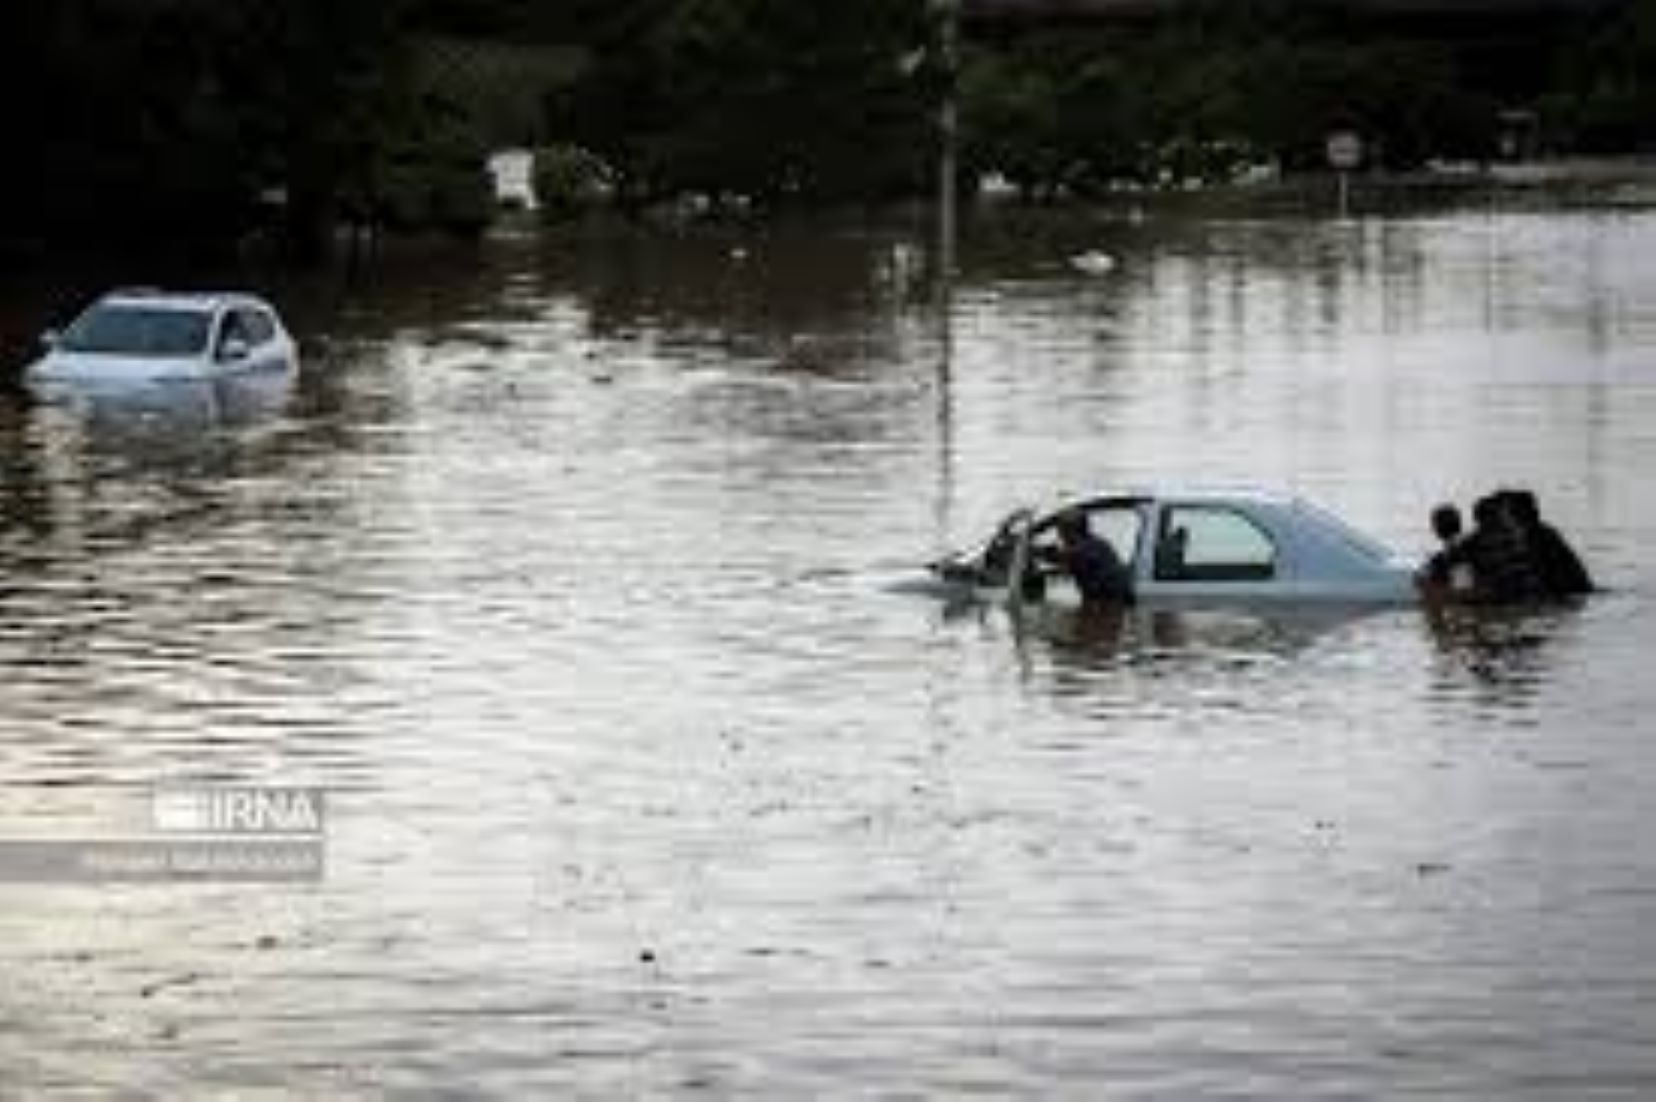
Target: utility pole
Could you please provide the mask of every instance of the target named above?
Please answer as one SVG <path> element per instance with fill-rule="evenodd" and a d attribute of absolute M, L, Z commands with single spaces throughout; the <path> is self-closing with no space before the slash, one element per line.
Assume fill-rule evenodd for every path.
<path fill-rule="evenodd" d="M 958 71 L 960 0 L 934 0 L 939 18 L 939 65 L 944 76 L 938 123 L 940 147 L 938 166 L 938 277 L 946 281 L 954 275 L 958 229 L 957 165 L 959 132 Z"/>
<path fill-rule="evenodd" d="M 938 115 L 937 238 L 933 271 L 934 313 L 938 330 L 938 349 L 936 391 L 937 403 L 938 485 L 936 520 L 940 544 L 949 537 L 954 493 L 955 442 L 953 370 L 954 349 L 952 316 L 958 228 L 957 217 L 957 166 L 959 131 L 958 85 L 960 0 L 932 0 L 937 30 L 937 66 L 943 76 Z"/>

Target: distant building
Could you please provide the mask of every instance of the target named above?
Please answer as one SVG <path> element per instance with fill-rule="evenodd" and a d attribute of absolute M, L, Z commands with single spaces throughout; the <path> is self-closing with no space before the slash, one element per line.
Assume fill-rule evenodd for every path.
<path fill-rule="evenodd" d="M 495 199 L 500 206 L 533 211 L 538 205 L 533 183 L 535 158 L 532 151 L 524 149 L 503 149 L 489 156 L 487 167 L 492 180 Z"/>
<path fill-rule="evenodd" d="M 1525 109 L 1508 109 L 1500 112 L 1498 118 L 1497 149 L 1501 160 L 1508 161 L 1529 161 L 1535 159 L 1541 151 L 1541 132 L 1540 119 L 1536 111 Z"/>

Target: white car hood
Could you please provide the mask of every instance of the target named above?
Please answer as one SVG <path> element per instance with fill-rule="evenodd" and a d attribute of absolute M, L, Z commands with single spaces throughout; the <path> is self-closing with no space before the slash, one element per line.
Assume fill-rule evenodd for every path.
<path fill-rule="evenodd" d="M 126 381 L 147 382 L 169 379 L 198 379 L 207 374 L 200 357 L 145 357 L 53 351 L 27 368 L 27 378 L 44 382 L 82 380 L 115 383 Z"/>

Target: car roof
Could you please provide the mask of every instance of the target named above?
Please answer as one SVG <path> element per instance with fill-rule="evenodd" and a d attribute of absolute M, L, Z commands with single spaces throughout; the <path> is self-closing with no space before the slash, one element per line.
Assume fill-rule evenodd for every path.
<path fill-rule="evenodd" d="M 1080 496 L 1065 497 L 1044 510 L 1042 514 L 1060 512 L 1067 508 L 1135 505 L 1155 502 L 1183 504 L 1262 506 L 1293 508 L 1308 504 L 1304 499 L 1296 495 L 1249 486 L 1237 487 L 1198 487 L 1140 487 Z"/>
<path fill-rule="evenodd" d="M 1384 544 L 1346 522 L 1343 518 L 1299 495 L 1247 486 L 1226 488 L 1208 487 L 1168 488 L 1070 498 L 1037 517 L 1037 524 L 1043 527 L 1054 522 L 1059 515 L 1071 508 L 1094 509 L 1109 506 L 1136 506 L 1154 503 L 1178 505 L 1204 505 L 1257 510 L 1265 514 L 1292 515 L 1288 531 L 1301 538 L 1312 532 L 1335 538 L 1371 557 L 1388 558 L 1393 554 Z"/>
<path fill-rule="evenodd" d="M 223 309 L 237 307 L 255 307 L 271 311 L 270 305 L 258 297 L 247 293 L 216 291 L 174 292 L 154 288 L 122 288 L 103 295 L 98 301 L 97 305 L 134 306 L 185 312 L 216 312 Z"/>

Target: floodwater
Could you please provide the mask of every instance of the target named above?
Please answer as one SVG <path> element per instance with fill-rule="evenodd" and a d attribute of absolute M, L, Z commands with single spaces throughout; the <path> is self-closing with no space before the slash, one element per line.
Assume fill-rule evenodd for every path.
<path fill-rule="evenodd" d="M 314 885 L 0 885 L 0 1095 L 499 1096 L 706 1094 L 1646 1097 L 1656 1092 L 1656 620 L 1650 616 L 1656 498 L 1656 213 L 1479 209 L 1384 220 L 1022 219 L 978 227 L 944 329 L 910 228 L 563 242 L 506 237 L 477 254 L 387 259 L 371 286 L 342 301 L 293 292 L 308 362 L 295 384 L 0 404 L 0 826 L 36 838 L 129 826 L 152 786 L 208 781 L 326 788 L 328 870 Z M 948 610 L 892 589 L 914 563 L 978 538 L 1010 507 L 1070 490 L 1196 480 L 1301 491 L 1402 549 L 1424 550 L 1428 507 L 1508 482 L 1531 485 L 1610 591 L 1581 609 L 1433 623 L 1411 609 L 1345 619 L 1199 613 L 1082 621 Z M 1118 260 L 1105 276 L 1079 275 L 1064 258 L 1093 247 Z"/>

